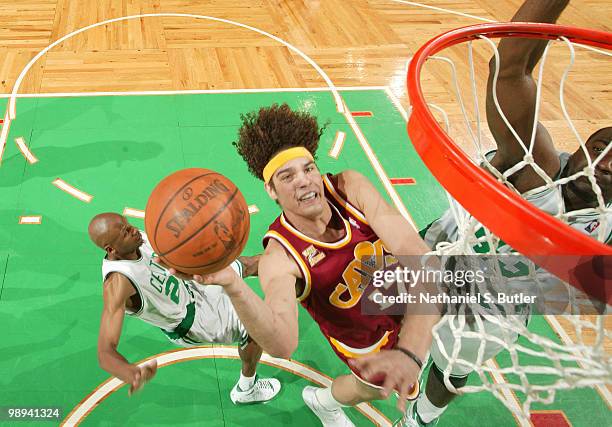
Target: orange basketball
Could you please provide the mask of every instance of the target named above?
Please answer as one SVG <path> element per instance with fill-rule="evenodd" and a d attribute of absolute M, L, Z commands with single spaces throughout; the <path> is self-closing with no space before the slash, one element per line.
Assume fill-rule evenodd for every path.
<path fill-rule="evenodd" d="M 208 169 L 192 168 L 175 172 L 165 178 L 155 187 L 148 200 L 145 213 L 145 229 L 152 247 L 164 263 L 180 271 L 190 274 L 207 274 L 219 271 L 227 266 L 239 256 L 247 243 L 250 224 L 250 218 L 246 201 L 237 187 L 225 176 Z"/>

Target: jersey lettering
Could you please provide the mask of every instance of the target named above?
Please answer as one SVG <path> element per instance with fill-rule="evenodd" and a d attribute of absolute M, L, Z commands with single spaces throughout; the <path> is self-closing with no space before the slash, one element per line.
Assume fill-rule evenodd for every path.
<path fill-rule="evenodd" d="M 380 239 L 373 243 L 368 241 L 364 241 L 357 244 L 354 249 L 354 258 L 347 266 L 342 274 L 343 282 L 338 284 L 328 299 L 332 305 L 339 308 L 346 309 L 353 307 L 359 302 L 364 291 L 372 280 L 375 270 L 384 269 L 390 265 L 397 264 L 397 259 L 389 254 L 384 247 Z"/>

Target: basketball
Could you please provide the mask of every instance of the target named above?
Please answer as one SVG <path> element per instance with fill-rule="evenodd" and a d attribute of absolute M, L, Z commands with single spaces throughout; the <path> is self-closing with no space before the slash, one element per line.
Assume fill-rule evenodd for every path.
<path fill-rule="evenodd" d="M 250 220 L 247 204 L 241 192 L 227 177 L 208 169 L 192 168 L 178 171 L 164 178 L 153 190 L 146 205 L 145 216 L 145 229 L 149 240 L 155 252 L 165 264 L 187 274 L 208 274 L 216 272 L 226 267 L 240 255 L 248 239 Z"/>

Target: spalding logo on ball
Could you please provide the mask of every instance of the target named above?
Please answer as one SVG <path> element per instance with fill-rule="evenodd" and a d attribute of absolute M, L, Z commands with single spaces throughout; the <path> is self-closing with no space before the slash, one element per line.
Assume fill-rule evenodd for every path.
<path fill-rule="evenodd" d="M 145 212 L 145 229 L 152 247 L 163 262 L 179 271 L 190 274 L 208 274 L 216 272 L 226 267 L 240 255 L 248 239 L 250 220 L 247 204 L 239 189 L 226 177 L 209 169 L 193 168 L 175 172 L 165 178 L 155 187 L 148 200 Z"/>

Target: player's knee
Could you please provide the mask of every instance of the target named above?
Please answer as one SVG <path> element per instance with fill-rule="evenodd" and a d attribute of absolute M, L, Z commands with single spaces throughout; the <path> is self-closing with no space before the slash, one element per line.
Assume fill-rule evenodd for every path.
<path fill-rule="evenodd" d="M 383 393 L 383 389 L 377 388 L 365 383 L 361 380 L 354 376 L 352 376 L 353 383 L 356 391 L 359 397 L 358 400 L 362 401 L 381 400 L 385 400 L 386 398 Z"/>
<path fill-rule="evenodd" d="M 457 389 L 464 387 L 467 381 L 469 374 L 462 376 L 456 376 L 450 375 L 449 378 L 450 383 Z M 438 367 L 435 363 L 432 363 L 431 370 L 437 379 L 441 384 L 445 384 L 444 379 L 444 374 Z"/>

